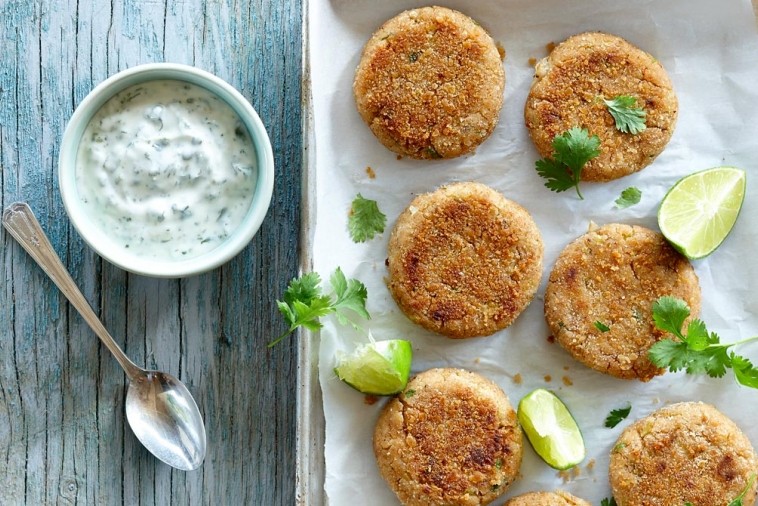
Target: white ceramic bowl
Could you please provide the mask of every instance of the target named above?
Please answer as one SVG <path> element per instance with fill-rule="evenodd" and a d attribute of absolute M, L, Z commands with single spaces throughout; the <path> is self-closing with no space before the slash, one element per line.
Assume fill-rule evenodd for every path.
<path fill-rule="evenodd" d="M 109 78 L 94 88 L 76 109 L 67 126 L 62 140 L 59 161 L 59 184 L 65 208 L 74 226 L 86 242 L 106 260 L 128 271 L 148 276 L 173 278 L 194 275 L 210 270 L 228 261 L 242 250 L 251 240 L 259 228 L 267 212 L 273 191 L 274 169 L 272 149 L 268 135 L 257 113 L 247 100 L 233 87 L 216 76 L 191 66 L 167 63 L 156 63 L 137 66 L 123 71 Z M 243 122 L 247 129 L 256 152 L 257 170 L 257 181 L 249 210 L 237 228 L 215 248 L 198 256 L 185 259 L 157 258 L 147 258 L 136 255 L 108 237 L 108 232 L 88 216 L 91 212 L 85 209 L 77 187 L 76 176 L 76 158 L 82 134 L 92 118 L 103 105 L 116 94 L 131 86 L 152 80 L 176 80 L 188 82 L 206 89 L 227 103 Z"/>

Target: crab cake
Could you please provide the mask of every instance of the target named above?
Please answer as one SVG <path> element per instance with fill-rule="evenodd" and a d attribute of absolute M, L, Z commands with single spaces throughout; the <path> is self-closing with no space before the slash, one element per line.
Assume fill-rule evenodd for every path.
<path fill-rule="evenodd" d="M 391 234 L 388 249 L 388 286 L 399 307 L 411 320 L 429 330 L 454 338 L 466 338 L 491 334 L 510 325 L 531 301 L 539 285 L 542 272 L 543 243 L 539 230 L 527 211 L 498 192 L 482 184 L 469 182 L 446 185 L 433 192 L 416 197 L 399 217 Z"/>
<path fill-rule="evenodd" d="M 353 88 L 359 113 L 381 143 L 394 152 L 420 159 L 451 158 L 471 152 L 490 135 L 496 125 L 503 102 L 505 75 L 500 54 L 492 38 L 478 23 L 458 11 L 436 6 L 408 10 L 389 20 L 377 30 L 365 45 L 356 73 Z"/>
<path fill-rule="evenodd" d="M 652 305 L 660 296 L 668 295 L 683 299 L 691 307 L 691 318 L 697 317 L 700 307 L 700 290 L 697 276 L 689 262 L 669 245 L 662 235 L 643 227 L 618 224 L 610 224 L 592 230 L 569 244 L 560 255 L 550 275 L 545 296 L 545 316 L 552 335 L 575 359 L 596 370 L 620 378 L 647 381 L 664 371 L 650 362 L 647 356 L 649 348 L 667 335 L 655 327 L 652 317 Z"/>
<path fill-rule="evenodd" d="M 698 402 L 685 402 L 667 406 L 632 424 L 620 436 L 610 455 L 610 481 L 614 497 L 620 506 L 681 506 L 688 503 L 699 506 L 723 506 L 731 503 L 744 491 L 743 506 L 752 506 L 756 501 L 756 481 L 747 486 L 758 470 L 758 458 L 749 440 L 731 420 L 712 406 Z"/>
<path fill-rule="evenodd" d="M 608 181 L 636 172 L 650 164 L 662 151 L 671 137 L 677 119 L 678 102 L 667 74 L 661 65 L 654 57 L 616 36 L 602 33 L 584 33 L 571 37 L 554 48 L 551 54 L 537 63 L 535 77 L 525 107 L 525 122 L 535 146 L 542 157 L 553 157 L 552 139 L 573 127 L 583 127 L 600 138 L 600 155 L 585 165 L 581 177 L 584 181 Z M 646 114 L 646 129 L 635 135 L 619 131 L 603 99 L 610 100 L 622 95 L 635 97 L 637 107 L 642 107 Z"/>
<path fill-rule="evenodd" d="M 374 450 L 380 473 L 404 505 L 485 505 L 502 495 L 518 475 L 522 457 L 522 436 L 516 414 L 504 392 L 493 382 L 475 373 L 459 369 L 439 368 L 420 373 L 409 382 L 404 392 L 389 401 L 379 416 L 374 433 Z"/>
<path fill-rule="evenodd" d="M 590 506 L 592 505 L 588 502 L 563 491 L 557 491 L 555 492 L 531 492 L 514 497 L 507 501 L 503 506 Z"/>

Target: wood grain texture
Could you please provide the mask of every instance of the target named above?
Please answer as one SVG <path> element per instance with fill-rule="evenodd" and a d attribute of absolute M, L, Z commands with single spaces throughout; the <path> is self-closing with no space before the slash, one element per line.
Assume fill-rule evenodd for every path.
<path fill-rule="evenodd" d="M 44 274 L 3 229 L 0 233 L 0 252 L 4 274 L 0 305 L 0 504 L 293 504 L 295 495 L 295 433 L 296 347 L 285 343 L 269 351 L 265 344 L 284 327 L 273 303 L 298 268 L 302 144 L 301 129 L 301 1 L 261 0 L 0 0 L 0 182 L 3 208 L 17 199 L 29 202 L 58 253 L 113 336 L 137 364 L 172 372 L 183 380 L 196 397 L 208 430 L 208 453 L 204 465 L 195 472 L 176 471 L 154 459 L 136 440 L 124 418 L 126 379 L 119 366 Z M 205 275 L 181 280 L 159 280 L 128 274 L 100 259 L 80 238 L 67 219 L 58 190 L 57 159 L 61 135 L 75 107 L 95 85 L 116 72 L 138 64 L 159 61 L 186 63 L 208 70 L 235 86 L 255 106 L 271 136 L 276 166 L 274 197 L 267 217 L 252 243 L 228 264 Z"/>

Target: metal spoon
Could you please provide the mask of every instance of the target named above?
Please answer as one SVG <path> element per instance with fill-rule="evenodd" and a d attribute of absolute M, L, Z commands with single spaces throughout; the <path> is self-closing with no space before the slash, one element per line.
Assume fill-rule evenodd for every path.
<path fill-rule="evenodd" d="M 102 324 L 78 288 L 60 260 L 28 205 L 24 203 L 13 203 L 3 212 L 2 224 L 54 282 L 115 357 L 124 370 L 130 382 L 126 399 L 126 415 L 133 432 L 146 448 L 162 461 L 180 470 L 194 470 L 202 464 L 206 451 L 206 435 L 203 421 L 193 397 L 182 382 L 167 373 L 145 370 L 138 367 L 126 356 Z"/>

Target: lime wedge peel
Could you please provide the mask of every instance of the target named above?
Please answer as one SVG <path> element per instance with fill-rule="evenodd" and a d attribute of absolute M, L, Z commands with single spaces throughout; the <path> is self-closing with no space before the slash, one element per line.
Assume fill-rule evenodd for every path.
<path fill-rule="evenodd" d="M 393 395 L 403 390 L 407 384 L 410 374 L 412 358 L 412 347 L 410 342 L 405 340 L 395 340 L 373 341 L 360 345 L 351 354 L 342 354 L 338 356 L 337 364 L 334 370 L 338 378 L 360 392 L 373 395 Z"/>
<path fill-rule="evenodd" d="M 527 395 L 519 402 L 518 411 L 518 419 L 527 437 L 535 451 L 548 465 L 559 470 L 566 470 L 580 463 L 585 457 L 585 447 L 581 431 L 567 408 L 556 395 L 546 389 L 537 389 Z"/>
<path fill-rule="evenodd" d="M 713 252 L 725 239 L 733 228 L 741 209 L 746 191 L 746 174 L 744 170 L 733 167 L 716 167 L 691 174 L 680 179 L 668 192 L 663 199 L 658 214 L 658 224 L 662 233 L 674 248 L 690 259 L 701 259 Z"/>

